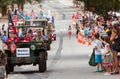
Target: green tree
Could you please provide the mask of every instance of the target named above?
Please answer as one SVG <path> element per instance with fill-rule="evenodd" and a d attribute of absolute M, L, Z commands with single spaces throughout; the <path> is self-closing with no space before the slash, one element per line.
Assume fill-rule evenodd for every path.
<path fill-rule="evenodd" d="M 6 15 L 7 7 L 7 5 L 13 5 L 14 3 L 19 5 L 17 6 L 20 7 L 21 7 L 22 11 L 24 9 L 24 5 L 26 1 L 31 2 L 31 0 L 0 0 L 0 13 L 1 11 L 2 15 Z M 35 1 L 41 2 L 43 0 L 37 0 Z"/>
<path fill-rule="evenodd" d="M 120 6 L 119 3 L 120 5 L 120 0 L 76 0 L 79 1 L 83 1 L 85 3 L 85 7 L 86 9 L 94 12 L 98 14 L 102 14 L 107 13 L 107 12 L 113 10 L 111 11 L 116 11 L 120 10 Z M 92 11 L 91 9 L 92 7 Z"/>
<path fill-rule="evenodd" d="M 7 5 L 13 4 L 12 3 L 12 1 L 10 0 L 0 0 L 0 11 L 1 9 L 0 13 L 1 12 L 3 16 L 6 15 Z"/>
<path fill-rule="evenodd" d="M 24 5 L 26 0 L 0 0 L 0 4 L 2 15 L 6 15 L 7 7 L 7 5 L 13 5 L 14 3 L 18 4 L 19 7 L 20 5 L 23 11 Z"/>
<path fill-rule="evenodd" d="M 17 7 L 21 7 L 22 11 L 24 9 L 24 5 L 26 1 L 27 0 L 13 0 L 13 3 L 15 3 L 19 6 Z"/>

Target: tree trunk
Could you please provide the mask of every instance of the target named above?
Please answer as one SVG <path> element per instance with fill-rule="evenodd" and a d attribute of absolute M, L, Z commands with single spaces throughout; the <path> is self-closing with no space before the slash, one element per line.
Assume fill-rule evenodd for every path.
<path fill-rule="evenodd" d="M 2 16 L 5 16 L 7 11 L 7 7 L 5 6 L 3 6 L 2 9 Z"/>

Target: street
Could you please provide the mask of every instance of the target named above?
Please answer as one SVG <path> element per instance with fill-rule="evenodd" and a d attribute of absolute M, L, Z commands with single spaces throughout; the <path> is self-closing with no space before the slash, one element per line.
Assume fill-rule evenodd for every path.
<path fill-rule="evenodd" d="M 76 34 L 75 36 L 76 32 L 75 30 L 72 26 L 72 36 L 70 40 L 67 35 L 67 30 L 69 25 L 72 25 L 72 22 L 71 17 L 73 13 L 76 13 L 76 9 L 71 7 L 72 5 L 73 7 L 72 0 L 45 0 L 42 5 L 43 5 L 43 8 L 46 8 L 46 12 L 49 8 L 51 10 L 51 14 L 55 16 L 55 25 L 57 37 L 57 40 L 52 42 L 51 49 L 52 50 L 48 51 L 47 69 L 47 71 L 43 73 L 39 73 L 38 70 L 38 65 L 36 66 L 29 65 L 19 66 L 14 67 L 14 72 L 9 74 L 8 77 L 8 79 L 118 79 L 120 78 L 120 74 L 116 75 L 105 76 L 104 73 L 106 72 L 94 72 L 96 68 L 94 67 L 89 66 L 88 62 L 89 60 L 89 56 L 92 52 L 92 46 L 83 45 L 78 43 L 77 41 Z"/>

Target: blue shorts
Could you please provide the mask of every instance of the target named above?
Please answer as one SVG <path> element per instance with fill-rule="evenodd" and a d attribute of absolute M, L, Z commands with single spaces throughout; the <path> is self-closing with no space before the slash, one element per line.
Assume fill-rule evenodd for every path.
<path fill-rule="evenodd" d="M 95 63 L 101 63 L 102 61 L 102 55 L 96 55 L 95 53 Z"/>

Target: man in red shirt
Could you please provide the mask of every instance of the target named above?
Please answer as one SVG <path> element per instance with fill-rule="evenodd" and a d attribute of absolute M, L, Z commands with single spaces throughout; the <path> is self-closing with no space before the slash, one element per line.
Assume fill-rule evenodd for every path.
<path fill-rule="evenodd" d="M 14 31 L 17 37 L 18 35 L 17 28 L 12 26 L 9 26 L 8 28 L 9 34 L 12 30 L 13 33 Z"/>
<path fill-rule="evenodd" d="M 20 38 L 18 37 L 16 37 L 16 33 L 13 31 L 12 30 L 9 34 L 9 38 L 7 39 L 6 44 L 10 49 L 12 53 L 14 53 L 16 49 L 16 45 L 15 44 L 16 42 L 20 42 Z"/>
<path fill-rule="evenodd" d="M 28 35 L 24 38 L 24 42 L 30 42 L 34 37 L 32 30 L 31 29 L 28 31 Z"/>
<path fill-rule="evenodd" d="M 73 14 L 72 17 L 72 19 L 75 19 L 75 14 Z"/>
<path fill-rule="evenodd" d="M 77 20 L 80 16 L 80 15 L 77 11 L 77 15 L 76 13 L 75 17 Z"/>
<path fill-rule="evenodd" d="M 20 42 L 20 38 L 15 35 L 17 34 L 13 31 L 12 31 L 9 33 L 9 37 L 6 42 L 8 44 L 14 42 Z"/>

